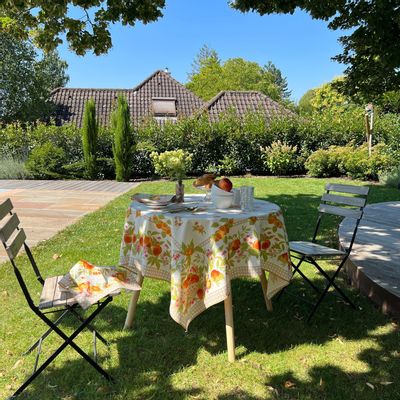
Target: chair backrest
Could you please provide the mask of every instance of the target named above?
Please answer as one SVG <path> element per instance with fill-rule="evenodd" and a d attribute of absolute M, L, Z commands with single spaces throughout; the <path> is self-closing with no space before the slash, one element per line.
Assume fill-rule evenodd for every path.
<path fill-rule="evenodd" d="M 0 239 L 5 249 L 13 267 L 19 283 L 27 299 L 29 304 L 33 304 L 25 283 L 15 261 L 22 248 L 25 250 L 36 276 L 39 282 L 43 285 L 44 281 L 40 273 L 30 250 L 26 242 L 26 235 L 23 229 L 19 227 L 20 221 L 17 215 L 13 210 L 13 206 L 10 199 L 6 199 L 3 203 L 0 204 Z"/>
<path fill-rule="evenodd" d="M 0 221 L 1 225 L 0 230 L 0 238 L 10 260 L 14 260 L 23 246 L 26 239 L 26 236 L 24 230 L 19 228 L 19 224 L 20 222 L 17 214 L 12 212 L 13 206 L 10 199 L 6 199 L 0 206 Z"/>
<path fill-rule="evenodd" d="M 337 216 L 354 218 L 355 222 L 354 229 L 351 241 L 347 251 L 350 252 L 354 242 L 360 220 L 361 220 L 369 191 L 369 187 L 365 186 L 360 186 L 328 183 L 325 188 L 325 192 L 322 197 L 318 210 L 320 214 L 318 219 L 316 228 L 314 234 L 313 240 L 315 242 L 322 216 L 328 214 Z"/>
<path fill-rule="evenodd" d="M 321 199 L 321 203 L 319 207 L 319 212 L 344 217 L 351 217 L 357 219 L 361 219 L 369 191 L 369 187 L 339 184 L 334 184 L 328 183 L 325 188 L 326 192 Z"/>

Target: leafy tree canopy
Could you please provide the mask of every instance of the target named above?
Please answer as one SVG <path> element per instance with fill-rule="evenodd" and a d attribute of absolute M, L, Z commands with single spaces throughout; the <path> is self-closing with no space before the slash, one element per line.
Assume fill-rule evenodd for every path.
<path fill-rule="evenodd" d="M 27 41 L 18 40 L 11 36 L 5 33 L 0 33 L 0 122 L 7 122 L 19 121 L 23 122 L 32 121 L 47 117 L 51 111 L 51 106 L 48 101 L 49 95 L 52 90 L 57 87 L 64 86 L 68 80 L 66 73 L 67 66 L 66 62 L 61 60 L 56 52 L 51 52 L 40 57 L 37 51 L 32 44 Z"/>
<path fill-rule="evenodd" d="M 241 58 L 233 58 L 229 59 L 224 62 L 220 60 L 216 51 L 204 45 L 192 64 L 192 70 L 188 77 L 189 79 L 186 86 L 204 100 L 209 100 L 221 91 L 228 90 L 252 90 L 259 91 L 269 96 L 276 101 L 288 100 L 291 93 L 288 89 L 287 79 L 283 77 L 281 72 L 275 65 L 270 62 L 266 66 L 261 66 L 257 63 L 248 61 Z"/>
<path fill-rule="evenodd" d="M 323 1 L 301 0 L 231 0 L 231 6 L 243 12 L 254 11 L 262 15 L 276 13 L 288 13 L 293 14 L 297 8 L 301 9 L 307 12 L 314 18 L 328 21 L 328 28 L 335 30 L 342 29 L 352 32 L 339 38 L 344 50 L 333 59 L 348 66 L 345 71 L 347 79 L 340 82 L 340 90 L 347 95 L 358 96 L 365 100 L 372 100 L 389 91 L 398 91 L 400 87 L 400 7 L 399 0 L 327 0 Z"/>
<path fill-rule="evenodd" d="M 17 1 L 3 0 L 0 4 L 0 29 L 26 39 L 28 35 L 32 37 L 38 47 L 47 51 L 54 50 L 63 40 L 64 36 L 73 51 L 82 56 L 90 49 L 97 55 L 105 53 L 113 46 L 109 30 L 109 24 L 120 22 L 125 25 L 134 26 L 137 21 L 148 23 L 156 20 L 162 16 L 161 10 L 165 5 L 165 0 L 134 0 L 130 1 L 118 0 L 103 2 L 99 0 L 73 0 L 59 1 L 37 0 L 21 0 Z"/>

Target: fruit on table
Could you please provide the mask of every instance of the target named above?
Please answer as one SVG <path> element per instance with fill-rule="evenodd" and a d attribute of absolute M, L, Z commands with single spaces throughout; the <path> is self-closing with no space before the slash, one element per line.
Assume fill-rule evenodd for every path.
<path fill-rule="evenodd" d="M 203 186 L 209 189 L 210 189 L 213 183 L 215 183 L 216 174 L 205 174 L 193 181 L 193 186 L 195 187 L 199 187 Z"/>
<path fill-rule="evenodd" d="M 223 178 L 219 181 L 218 186 L 219 188 L 228 192 L 230 192 L 232 189 L 233 185 L 231 181 L 227 178 Z"/>

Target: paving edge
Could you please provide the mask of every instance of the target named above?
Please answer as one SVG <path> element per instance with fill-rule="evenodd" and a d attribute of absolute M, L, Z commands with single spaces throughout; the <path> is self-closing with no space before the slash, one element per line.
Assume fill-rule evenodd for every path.
<path fill-rule="evenodd" d="M 352 284 L 352 286 L 358 288 L 363 295 L 364 295 L 377 305 L 380 310 L 385 314 L 388 314 L 397 318 L 400 318 L 400 298 L 377 284 L 371 279 L 352 261 L 350 256 L 345 265 L 345 270 Z"/>

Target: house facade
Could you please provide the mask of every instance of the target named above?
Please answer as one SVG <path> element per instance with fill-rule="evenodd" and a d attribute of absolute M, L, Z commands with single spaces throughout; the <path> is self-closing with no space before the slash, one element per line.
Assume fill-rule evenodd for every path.
<path fill-rule="evenodd" d="M 138 85 L 132 89 L 102 89 L 80 88 L 57 88 L 51 94 L 50 100 L 55 106 L 55 118 L 57 126 L 67 123 L 73 123 L 80 127 L 82 126 L 84 108 L 87 101 L 91 99 L 95 101 L 98 120 L 101 125 L 108 125 L 118 96 L 122 95 L 126 97 L 131 115 L 131 119 L 134 124 L 140 124 L 144 119 L 153 118 L 161 124 L 167 121 L 175 121 L 180 117 L 194 116 L 203 112 L 208 113 L 211 121 L 217 120 L 220 114 L 233 109 L 241 116 L 250 111 L 262 111 L 268 119 L 291 112 L 262 93 L 246 91 L 240 92 L 228 91 L 220 93 L 208 102 L 205 102 L 172 77 L 168 71 L 158 70 Z"/>

